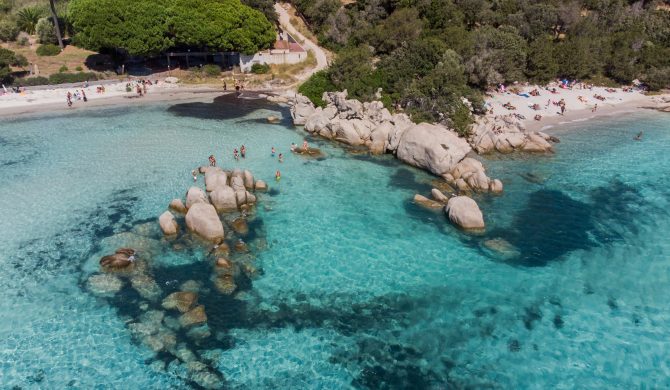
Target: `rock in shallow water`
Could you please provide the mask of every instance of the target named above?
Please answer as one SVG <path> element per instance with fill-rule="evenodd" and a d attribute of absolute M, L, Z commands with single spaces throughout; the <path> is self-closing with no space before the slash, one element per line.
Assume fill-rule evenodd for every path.
<path fill-rule="evenodd" d="M 197 301 L 198 296 L 195 292 L 181 291 L 172 293 L 165 298 L 162 303 L 162 307 L 169 310 L 172 309 L 176 309 L 183 313 L 187 312 L 194 306 Z"/>
<path fill-rule="evenodd" d="M 165 211 L 159 218 L 159 224 L 163 233 L 168 236 L 176 235 L 178 231 L 178 225 L 173 214 L 169 211 Z"/>
<path fill-rule="evenodd" d="M 181 199 L 174 199 L 170 202 L 169 206 L 169 209 L 173 211 L 181 214 L 185 214 L 187 212 L 187 208 L 186 207 Z"/>
<path fill-rule="evenodd" d="M 186 224 L 189 229 L 205 239 L 217 243 L 223 240 L 224 236 L 224 231 L 223 226 L 214 206 L 204 203 L 196 203 L 191 206 L 186 216 Z"/>
<path fill-rule="evenodd" d="M 429 199 L 423 195 L 417 194 L 414 197 L 414 202 L 419 205 L 425 208 L 430 209 L 441 209 L 443 206 L 443 204 L 434 200 Z"/>
<path fill-rule="evenodd" d="M 123 281 L 119 278 L 113 275 L 109 274 L 96 274 L 89 277 L 87 284 L 90 291 L 97 295 L 104 296 L 110 296 L 114 294 L 119 291 L 123 286 Z"/>
<path fill-rule="evenodd" d="M 204 324 L 207 320 L 207 316 L 205 312 L 205 309 L 203 305 L 200 305 L 195 307 L 189 311 L 183 314 L 179 317 L 179 321 L 182 327 L 189 327 L 195 325 Z"/>
<path fill-rule="evenodd" d="M 472 199 L 466 196 L 458 196 L 450 199 L 447 204 L 445 211 L 450 221 L 461 228 L 469 230 L 480 230 L 485 228 L 485 225 L 483 215 L 476 202 Z"/>

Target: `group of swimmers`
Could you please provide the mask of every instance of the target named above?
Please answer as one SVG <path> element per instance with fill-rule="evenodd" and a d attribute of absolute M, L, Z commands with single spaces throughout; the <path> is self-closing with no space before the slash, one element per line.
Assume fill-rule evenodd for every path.
<path fill-rule="evenodd" d="M 237 161 L 239 161 L 240 156 L 245 159 L 247 150 L 245 145 L 241 145 L 239 152 L 236 147 L 233 151 L 233 158 Z M 214 155 L 210 155 L 208 159 L 210 166 L 215 167 L 217 162 Z M 302 151 L 309 151 L 309 145 L 307 140 L 303 140 Z M 298 152 L 298 147 L 295 143 L 291 143 L 291 152 Z M 275 178 L 278 183 L 281 179 L 281 173 L 278 169 L 275 174 Z M 278 159 L 279 163 L 284 163 L 284 157 L 282 153 L 278 153 Z M 277 152 L 274 146 L 272 146 L 271 151 L 271 155 L 273 158 L 276 156 Z M 192 172 L 194 182 L 197 181 L 197 171 Z"/>

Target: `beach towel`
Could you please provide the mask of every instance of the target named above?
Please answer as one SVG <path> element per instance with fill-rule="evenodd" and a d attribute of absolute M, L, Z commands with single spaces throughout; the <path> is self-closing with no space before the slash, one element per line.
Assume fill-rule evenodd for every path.
<path fill-rule="evenodd" d="M 527 93 L 519 93 L 518 95 L 523 97 L 530 98 L 530 95 Z"/>

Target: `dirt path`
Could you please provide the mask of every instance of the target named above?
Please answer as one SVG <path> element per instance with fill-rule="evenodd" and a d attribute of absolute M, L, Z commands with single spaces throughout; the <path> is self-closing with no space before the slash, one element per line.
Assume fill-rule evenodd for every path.
<path fill-rule="evenodd" d="M 317 64 L 315 67 L 297 75 L 296 78 L 301 82 L 306 80 L 313 74 L 328 67 L 328 61 L 326 52 L 314 42 L 308 39 L 293 26 L 290 21 L 290 16 L 286 8 L 293 7 L 287 3 L 275 3 L 275 9 L 279 17 L 279 22 L 282 28 L 298 40 L 301 41 L 304 48 L 313 52 L 316 58 Z"/>

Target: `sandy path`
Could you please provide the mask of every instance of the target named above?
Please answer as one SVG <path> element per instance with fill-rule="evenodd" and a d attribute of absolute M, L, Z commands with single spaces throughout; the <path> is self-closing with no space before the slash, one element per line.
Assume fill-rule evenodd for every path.
<path fill-rule="evenodd" d="M 302 82 L 308 79 L 313 74 L 328 67 L 328 62 L 326 52 L 314 42 L 308 39 L 293 26 L 290 21 L 290 16 L 285 7 L 291 7 L 291 5 L 284 3 L 285 4 L 275 3 L 275 9 L 279 16 L 279 22 L 282 28 L 298 40 L 304 42 L 302 44 L 304 48 L 313 52 L 317 61 L 317 66 L 296 76 L 297 79 Z"/>

